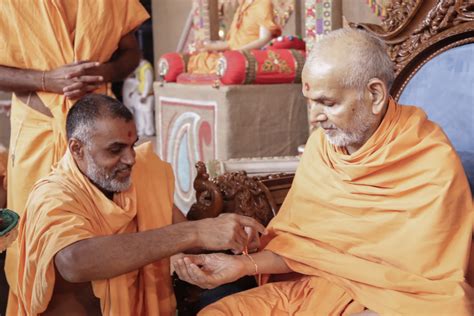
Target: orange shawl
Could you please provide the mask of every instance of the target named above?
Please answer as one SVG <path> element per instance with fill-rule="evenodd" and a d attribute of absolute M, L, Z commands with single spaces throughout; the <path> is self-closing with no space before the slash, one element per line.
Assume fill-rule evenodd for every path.
<path fill-rule="evenodd" d="M 390 100 L 389 108 L 381 125 L 364 146 L 351 155 L 347 155 L 327 142 L 321 130 L 314 132 L 308 142 L 291 189 L 279 213 L 269 225 L 274 237 L 265 248 L 282 256 L 291 269 L 301 274 L 321 277 L 344 289 L 353 299 L 381 315 L 472 315 L 472 290 L 465 282 L 464 277 L 472 231 L 473 210 L 471 193 L 459 158 L 442 130 L 434 123 L 428 120 L 425 113 L 419 108 L 399 105 Z"/>
<path fill-rule="evenodd" d="M 18 276 L 19 288 L 20 314 L 35 315 L 45 311 L 52 296 L 55 282 L 54 256 L 58 251 L 75 242 L 93 237 L 148 230 L 158 228 L 172 223 L 172 213 L 174 182 L 173 174 L 170 165 L 162 161 L 154 154 L 150 142 L 137 148 L 136 164 L 133 168 L 132 177 L 132 187 L 127 191 L 115 195 L 113 202 L 104 196 L 78 169 L 69 151 L 50 175 L 36 184 L 27 203 L 26 212 L 21 220 L 19 237 L 20 253 Z M 163 259 L 140 269 L 111 279 L 92 281 L 93 292 L 100 300 L 103 315 L 175 315 L 175 301 L 170 279 L 169 260 Z"/>

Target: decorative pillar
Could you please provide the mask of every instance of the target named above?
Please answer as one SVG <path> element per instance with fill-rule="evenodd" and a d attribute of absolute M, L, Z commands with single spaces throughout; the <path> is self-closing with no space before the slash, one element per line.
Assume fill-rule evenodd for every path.
<path fill-rule="evenodd" d="M 332 30 L 342 27 L 342 10 L 341 0 L 305 0 L 305 33 L 306 47 L 308 52 L 310 51 L 314 44 L 322 36 Z"/>

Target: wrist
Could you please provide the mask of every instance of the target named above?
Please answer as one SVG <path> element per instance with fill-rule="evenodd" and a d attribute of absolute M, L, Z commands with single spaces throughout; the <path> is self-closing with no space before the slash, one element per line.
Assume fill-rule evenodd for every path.
<path fill-rule="evenodd" d="M 242 261 L 243 265 L 242 271 L 244 275 L 253 276 L 258 274 L 259 273 L 258 269 L 258 265 L 256 263 L 254 259 L 251 255 L 243 253 L 240 257 L 241 261 Z"/>
<path fill-rule="evenodd" d="M 204 243 L 202 239 L 202 225 L 201 225 L 203 220 L 200 220 L 196 221 L 188 221 L 183 223 L 183 224 L 187 225 L 189 233 L 191 237 L 191 244 L 192 244 L 191 248 L 197 248 L 201 249 L 204 248 Z"/>
<path fill-rule="evenodd" d="M 192 234 L 194 238 L 193 239 L 195 247 L 206 250 L 207 246 L 204 237 L 207 232 L 206 232 L 208 225 L 206 225 L 206 222 L 210 219 L 203 219 L 192 222 L 188 222 L 192 228 Z"/>

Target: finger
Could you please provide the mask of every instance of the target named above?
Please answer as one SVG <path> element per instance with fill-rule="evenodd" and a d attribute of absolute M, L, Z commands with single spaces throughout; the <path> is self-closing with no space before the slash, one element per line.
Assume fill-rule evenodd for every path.
<path fill-rule="evenodd" d="M 267 234 L 267 231 L 263 225 L 258 222 L 254 219 L 250 217 L 239 215 L 235 215 L 238 216 L 237 219 L 237 220 L 241 225 L 250 227 L 254 229 L 258 232 L 265 235 Z"/>
<path fill-rule="evenodd" d="M 79 65 L 90 61 L 86 60 L 81 60 L 79 61 L 75 61 L 66 65 L 67 66 L 74 66 Z"/>
<path fill-rule="evenodd" d="M 251 249 L 255 249 L 260 247 L 260 239 L 258 234 L 254 229 L 247 227 L 246 227 L 245 231 L 246 230 L 248 237 L 248 244 L 247 246 L 249 250 Z"/>
<path fill-rule="evenodd" d="M 206 261 L 206 255 L 196 255 L 192 256 L 187 256 L 182 259 L 187 258 L 191 262 L 197 265 L 205 265 Z"/>
<path fill-rule="evenodd" d="M 175 269 L 180 279 L 187 282 L 192 283 L 193 283 L 191 278 L 189 275 L 183 259 L 178 259 L 175 264 Z"/>
<path fill-rule="evenodd" d="M 96 62 L 86 62 L 75 66 L 75 68 L 70 71 L 65 77 L 66 79 L 70 79 L 76 77 L 78 77 L 84 74 L 85 72 L 85 70 L 96 67 L 100 65 L 100 63 Z"/>
<path fill-rule="evenodd" d="M 103 76 L 93 76 L 83 75 L 78 78 L 81 82 L 90 83 L 102 83 L 104 79 Z"/>
<path fill-rule="evenodd" d="M 100 88 L 103 85 L 97 84 L 89 84 L 82 90 L 88 92 L 92 92 Z"/>
<path fill-rule="evenodd" d="M 184 259 L 183 257 L 184 267 L 187 271 L 185 272 L 190 279 L 192 283 L 201 286 L 203 281 L 203 274 L 204 274 L 198 266 L 191 262 L 190 258 L 185 257 Z M 193 266 L 197 268 L 198 269 L 194 269 L 190 267 Z"/>
<path fill-rule="evenodd" d="M 86 94 L 87 93 L 81 90 L 75 90 L 70 92 L 64 93 L 64 96 L 69 99 L 76 99 L 80 98 Z"/>
<path fill-rule="evenodd" d="M 244 234 L 236 234 L 233 240 L 231 249 L 234 254 L 241 254 L 247 245 L 247 236 Z"/>
<path fill-rule="evenodd" d="M 203 288 L 211 289 L 215 287 L 216 286 L 211 285 L 209 281 L 209 277 L 196 265 L 192 263 L 190 263 L 187 267 L 189 271 L 188 271 L 192 278 L 194 283 Z"/>
<path fill-rule="evenodd" d="M 80 82 L 75 82 L 63 88 L 63 93 L 75 91 L 73 90 L 80 90 L 84 85 L 84 83 Z"/>

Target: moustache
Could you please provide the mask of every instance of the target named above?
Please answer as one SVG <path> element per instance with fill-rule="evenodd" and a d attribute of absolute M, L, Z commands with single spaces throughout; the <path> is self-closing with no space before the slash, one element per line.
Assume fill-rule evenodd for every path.
<path fill-rule="evenodd" d="M 113 174 L 115 176 L 118 174 L 116 173 L 123 172 L 131 172 L 132 170 L 132 166 L 128 165 L 123 165 L 125 166 L 120 166 L 114 169 Z"/>

